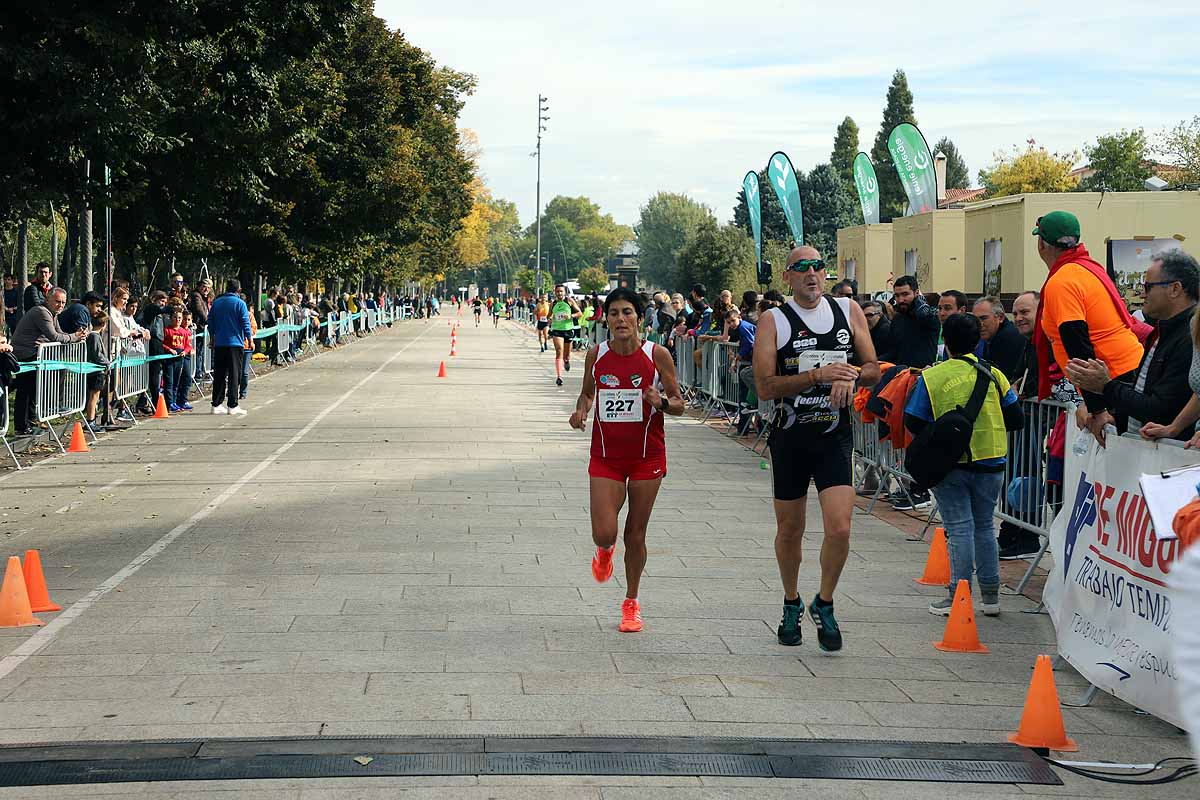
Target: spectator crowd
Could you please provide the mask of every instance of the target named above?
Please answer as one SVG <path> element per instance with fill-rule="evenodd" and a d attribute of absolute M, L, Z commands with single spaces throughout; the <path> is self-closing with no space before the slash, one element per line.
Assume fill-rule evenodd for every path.
<path fill-rule="evenodd" d="M 37 418 L 37 370 L 21 365 L 37 361 L 41 344 L 85 342 L 88 364 L 84 421 L 93 430 L 120 429 L 156 412 L 161 398 L 169 413 L 193 411 L 192 400 L 202 381 L 213 380 L 213 413 L 245 414 L 238 404 L 247 396 L 252 360 L 282 366 L 296 361 L 306 340 L 331 347 L 346 333 L 329 320 L 346 319 L 350 336 L 363 336 L 367 331 L 362 311 L 396 309 L 411 317 L 437 314 L 437 299 L 408 297 L 387 293 L 309 293 L 294 285 L 269 287 L 253 302 L 235 279 L 227 282 L 218 296 L 211 279 L 204 277 L 191 287 L 179 272 L 171 276 L 168 287 L 140 293 L 127 280 L 115 280 L 110 298 L 91 290 L 69 301 L 67 289 L 53 285 L 51 265 L 39 262 L 23 291 L 12 274 L 4 277 L 5 326 L 0 335 L 0 381 L 12 399 L 11 430 L 16 437 L 33 436 L 48 425 Z M 144 362 L 149 376 L 144 390 L 131 394 L 120 383 L 117 365 Z"/>

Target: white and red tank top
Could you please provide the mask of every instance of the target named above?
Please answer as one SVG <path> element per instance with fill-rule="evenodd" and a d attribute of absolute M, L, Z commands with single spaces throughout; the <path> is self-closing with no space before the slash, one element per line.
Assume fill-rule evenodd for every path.
<path fill-rule="evenodd" d="M 658 374 L 653 359 L 654 343 L 648 341 L 630 355 L 621 355 L 611 349 L 608 342 L 601 342 L 592 371 L 596 389 L 591 449 L 591 456 L 613 459 L 646 458 L 665 454 L 665 436 L 662 410 L 645 402 L 642 395 L 643 390 L 658 383 Z"/>

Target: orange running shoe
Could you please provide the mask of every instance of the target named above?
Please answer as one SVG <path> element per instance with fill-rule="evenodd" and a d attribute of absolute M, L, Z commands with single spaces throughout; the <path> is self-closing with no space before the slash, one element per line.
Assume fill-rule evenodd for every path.
<path fill-rule="evenodd" d="M 615 548 L 608 550 L 597 546 L 596 554 L 593 556 L 591 567 L 593 576 L 596 581 L 600 583 L 605 583 L 611 577 L 613 570 L 613 556 Z"/>
<path fill-rule="evenodd" d="M 638 632 L 642 631 L 643 627 L 640 611 L 640 606 L 637 600 L 632 598 L 626 598 L 622 605 L 622 618 L 619 628 L 619 632 Z"/>

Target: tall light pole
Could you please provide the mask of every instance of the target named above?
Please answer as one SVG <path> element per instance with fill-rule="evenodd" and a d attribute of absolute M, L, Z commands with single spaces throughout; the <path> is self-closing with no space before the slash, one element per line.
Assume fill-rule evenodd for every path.
<path fill-rule="evenodd" d="M 538 97 L 537 144 L 536 149 L 532 156 L 537 158 L 536 206 L 537 204 L 536 216 L 537 259 L 536 266 L 535 293 L 541 293 L 541 216 L 540 193 L 540 165 L 542 134 L 547 128 L 543 123 L 550 118 L 543 113 L 549 110 L 549 106 L 545 103 L 549 99 L 539 93 Z"/>

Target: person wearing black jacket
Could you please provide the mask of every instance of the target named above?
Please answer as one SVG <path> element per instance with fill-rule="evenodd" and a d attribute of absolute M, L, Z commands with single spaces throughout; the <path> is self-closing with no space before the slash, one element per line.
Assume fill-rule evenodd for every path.
<path fill-rule="evenodd" d="M 1014 324 L 1008 320 L 1002 301 L 998 297 L 988 296 L 977 299 L 972 306 L 972 312 L 980 321 L 982 339 L 985 343 L 983 355 L 984 359 L 1000 370 L 1012 383 L 1020 376 L 1023 365 L 1026 340 Z"/>
<path fill-rule="evenodd" d="M 876 300 L 864 300 L 859 302 L 866 317 L 875 351 L 879 360 L 893 362 L 892 353 L 894 349 L 893 345 L 892 324 L 884 310 L 882 303 Z"/>
<path fill-rule="evenodd" d="M 893 303 L 897 312 L 890 323 L 894 346 L 892 362 L 918 368 L 929 366 L 936 360 L 940 325 L 936 309 L 929 305 L 920 294 L 916 277 L 911 275 L 902 275 L 895 281 Z"/>
<path fill-rule="evenodd" d="M 52 286 L 51 280 L 52 270 L 49 264 L 45 262 L 39 262 L 36 267 L 36 272 L 33 280 L 26 286 L 23 296 L 23 310 L 28 312 L 33 306 L 46 305 L 47 295 Z"/>
<path fill-rule="evenodd" d="M 140 324 L 150 332 L 149 340 L 148 355 L 153 356 L 165 354 L 164 333 L 167 321 L 166 314 L 168 294 L 160 289 L 151 293 L 148 303 L 141 313 Z M 159 360 L 151 360 L 148 364 L 149 379 L 147 393 L 149 408 L 139 402 L 139 408 L 145 413 L 155 413 L 159 396 L 163 362 Z"/>
<path fill-rule="evenodd" d="M 1102 394 L 1104 408 L 1094 430 L 1103 430 L 1103 424 L 1113 423 L 1119 432 L 1139 432 L 1146 423 L 1171 424 L 1193 395 L 1187 379 L 1194 350 L 1190 326 L 1200 294 L 1200 270 L 1191 256 L 1167 252 L 1154 259 L 1146 273 L 1143 285 L 1145 315 L 1159 321 L 1145 342 L 1145 350 L 1133 383 L 1113 380 L 1106 365 L 1095 359 L 1070 359 L 1066 366 L 1067 377 L 1082 390 Z M 1172 438 L 1187 440 L 1192 437 L 1191 427 L 1174 434 Z M 1103 434 L 1096 436 L 1103 445 Z"/>

